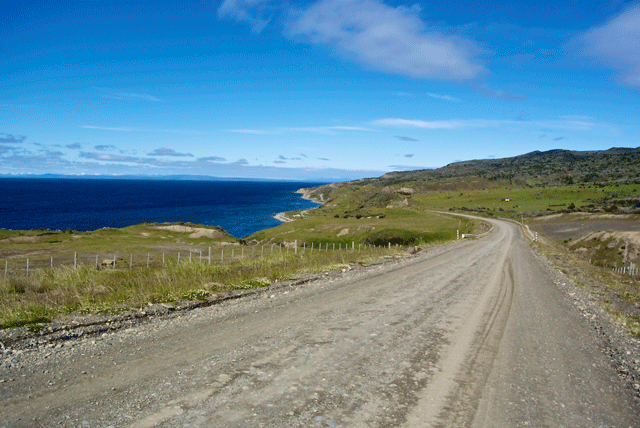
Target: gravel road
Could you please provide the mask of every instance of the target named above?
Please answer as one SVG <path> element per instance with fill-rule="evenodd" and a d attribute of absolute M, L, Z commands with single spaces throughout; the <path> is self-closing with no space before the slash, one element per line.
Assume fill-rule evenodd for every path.
<path fill-rule="evenodd" d="M 410 257 L 366 268 L 354 268 L 304 284 L 273 289 L 209 307 L 193 309 L 180 316 L 160 317 L 125 329 L 22 351 L 4 351 L 0 374 L 0 427 L 56 426 L 99 427 L 394 427 L 640 427 L 640 407 L 628 379 L 622 379 L 593 322 L 605 315 L 595 313 L 561 273 L 553 269 L 526 244 L 517 225 L 493 220 L 495 228 L 488 236 L 475 240 L 464 240 L 432 248 Z M 637 347 L 624 357 L 633 362 Z"/>

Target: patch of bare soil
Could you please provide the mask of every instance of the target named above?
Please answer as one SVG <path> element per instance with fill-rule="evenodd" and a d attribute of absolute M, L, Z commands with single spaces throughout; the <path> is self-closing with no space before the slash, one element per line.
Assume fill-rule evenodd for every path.
<path fill-rule="evenodd" d="M 532 222 L 530 226 L 532 230 L 540 232 L 552 240 L 578 239 L 590 233 L 605 231 L 624 232 L 640 232 L 640 216 L 636 215 L 591 214 L 589 213 L 572 213 L 570 214 L 557 214 L 541 217 Z"/>
<path fill-rule="evenodd" d="M 165 230 L 182 233 L 190 233 L 189 238 L 195 239 L 203 237 L 212 238 L 218 238 L 223 237 L 223 233 L 219 231 L 214 229 L 193 227 L 189 226 L 179 225 L 169 225 L 165 226 L 155 226 L 154 229 Z"/>

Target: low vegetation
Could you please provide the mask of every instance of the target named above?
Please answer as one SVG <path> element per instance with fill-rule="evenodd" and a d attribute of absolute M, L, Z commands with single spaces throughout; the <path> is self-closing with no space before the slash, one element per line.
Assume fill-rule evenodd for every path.
<path fill-rule="evenodd" d="M 164 266 L 145 269 L 118 269 L 97 270 L 91 266 L 74 267 L 70 266 L 35 270 L 31 276 L 10 276 L 0 280 L 0 329 L 47 322 L 58 314 L 75 313 L 115 312 L 144 306 L 150 303 L 175 302 L 182 300 L 206 299 L 210 294 L 232 290 L 267 286 L 273 282 L 294 279 L 304 274 L 334 269 L 354 264 L 366 264 L 377 258 L 397 256 L 403 249 L 385 246 L 349 249 L 314 251 L 309 250 L 289 251 L 282 248 L 262 256 L 220 263 L 212 263 L 196 261 L 169 262 Z"/>

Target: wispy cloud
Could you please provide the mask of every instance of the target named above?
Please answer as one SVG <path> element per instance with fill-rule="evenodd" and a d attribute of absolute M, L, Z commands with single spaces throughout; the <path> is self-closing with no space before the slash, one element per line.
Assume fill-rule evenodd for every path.
<path fill-rule="evenodd" d="M 442 100 L 453 102 L 460 102 L 461 100 L 457 98 L 448 95 L 444 95 L 433 93 L 427 93 L 426 95 L 432 98 Z"/>
<path fill-rule="evenodd" d="M 94 149 L 99 151 L 114 150 L 116 149 L 116 147 L 112 145 L 96 145 L 94 148 Z"/>
<path fill-rule="evenodd" d="M 225 162 L 226 160 L 226 159 L 221 157 L 215 156 L 211 156 L 207 157 L 204 157 L 198 158 L 198 161 L 215 162 Z"/>
<path fill-rule="evenodd" d="M 316 127 L 296 127 L 276 128 L 272 130 L 260 129 L 228 129 L 225 131 L 229 132 L 253 135 L 279 135 L 294 132 L 306 132 L 326 134 L 334 134 L 338 131 L 356 131 L 379 132 L 376 130 L 371 128 L 356 126 L 320 126 Z"/>
<path fill-rule="evenodd" d="M 222 18 L 232 18 L 236 20 L 249 23 L 255 33 L 260 33 L 270 21 L 275 13 L 277 13 L 283 6 L 284 2 L 267 0 L 224 0 L 218 10 L 218 16 Z"/>
<path fill-rule="evenodd" d="M 124 132 L 130 132 L 153 133 L 163 133 L 186 134 L 193 134 L 202 135 L 207 134 L 204 132 L 191 130 L 177 129 L 150 129 L 146 128 L 124 127 L 111 127 L 99 126 L 87 125 L 83 125 L 79 128 L 89 129 L 109 131 Z"/>
<path fill-rule="evenodd" d="M 515 102 L 516 101 L 522 101 L 527 99 L 526 95 L 520 94 L 512 94 L 508 92 L 500 90 L 494 90 L 490 88 L 485 85 L 475 85 L 475 90 L 483 96 L 487 98 L 493 99 L 497 99 Z"/>
<path fill-rule="evenodd" d="M 408 9 L 404 7 L 391 7 L 377 1 L 369 0 L 323 0 L 302 11 L 289 26 L 288 34 L 293 37 L 302 37 L 314 44 L 326 46 L 333 51 L 368 67 L 396 74 L 420 78 L 447 80 L 471 79 L 484 72 L 484 68 L 474 57 L 480 51 L 473 41 L 459 37 L 445 35 L 440 29 L 428 27 L 420 18 L 417 9 Z"/>
<path fill-rule="evenodd" d="M 130 93 L 118 92 L 120 93 L 115 93 L 107 95 L 101 95 L 101 97 L 110 99 L 119 100 L 143 100 L 157 102 L 162 102 L 163 100 L 148 94 L 134 93 Z"/>
<path fill-rule="evenodd" d="M 527 120 L 529 121 L 511 120 L 470 119 L 464 120 L 455 119 L 431 121 L 427 120 L 394 118 L 388 118 L 371 121 L 371 124 L 377 126 L 385 126 L 401 128 L 438 129 L 481 128 L 494 128 L 506 126 L 517 128 L 533 127 L 545 130 L 561 130 L 582 131 L 601 130 L 615 135 L 619 133 L 618 129 L 608 124 L 594 121 L 588 118 L 576 118 L 572 116 L 563 118 L 547 120 Z"/>
<path fill-rule="evenodd" d="M 402 141 L 412 142 L 416 142 L 419 141 L 418 139 L 406 136 L 396 136 L 394 137 Z"/>
<path fill-rule="evenodd" d="M 388 167 L 391 169 L 395 170 L 406 171 L 411 171 L 416 170 L 427 169 L 429 169 L 422 166 L 402 165 L 389 165 Z"/>
<path fill-rule="evenodd" d="M 22 135 L 15 135 L 4 133 L 0 133 L 0 143 L 11 143 L 9 144 L 17 143 L 21 143 L 25 141 L 27 137 Z"/>
<path fill-rule="evenodd" d="M 372 124 L 377 125 L 400 127 L 405 127 L 429 129 L 451 129 L 463 126 L 461 121 L 432 121 L 416 120 L 397 118 L 387 118 L 373 121 Z"/>
<path fill-rule="evenodd" d="M 175 151 L 175 150 L 167 148 L 158 148 L 156 149 L 150 153 L 148 153 L 148 156 L 162 156 L 183 157 L 193 157 L 193 154 L 189 153 L 180 153 Z"/>
<path fill-rule="evenodd" d="M 409 158 L 411 158 L 415 155 L 413 154 L 405 154 L 404 157 Z"/>
<path fill-rule="evenodd" d="M 608 21 L 605 25 L 591 29 L 582 35 L 577 42 L 581 54 L 595 58 L 603 65 L 619 71 L 617 78 L 619 83 L 640 92 L 640 7 L 636 4 L 629 9 Z"/>
<path fill-rule="evenodd" d="M 274 135 L 280 133 L 276 131 L 272 131 L 257 129 L 227 129 L 226 131 L 228 132 L 245 134 L 256 135 Z"/>
<path fill-rule="evenodd" d="M 446 80 L 464 80 L 474 78 L 486 70 L 475 57 L 481 52 L 474 41 L 458 36 L 445 35 L 452 32 L 453 28 L 437 28 L 427 26 L 419 16 L 420 7 L 392 7 L 375 0 L 321 0 L 305 8 L 295 10 L 288 1 L 265 0 L 225 0 L 217 11 L 220 18 L 229 18 L 249 23 L 254 32 L 259 32 L 275 17 L 281 17 L 284 22 L 286 36 L 326 47 L 333 52 L 370 68 L 390 73 L 418 78 Z"/>
<path fill-rule="evenodd" d="M 76 143 L 66 145 L 65 147 L 69 149 L 76 150 L 81 149 L 81 144 L 76 142 Z"/>

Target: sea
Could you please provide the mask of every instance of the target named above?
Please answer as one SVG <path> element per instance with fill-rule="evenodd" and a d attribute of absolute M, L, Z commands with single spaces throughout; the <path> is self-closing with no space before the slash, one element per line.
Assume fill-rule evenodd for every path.
<path fill-rule="evenodd" d="M 217 181 L 90 179 L 0 178 L 0 228 L 20 230 L 37 229 L 89 231 L 105 227 L 119 228 L 142 223 L 161 222 L 188 222 L 221 227 L 235 237 L 242 238 L 255 232 L 282 224 L 272 216 L 280 212 L 311 208 L 320 205 L 303 198 L 295 191 L 301 188 L 318 186 L 327 183 L 268 181 Z"/>

